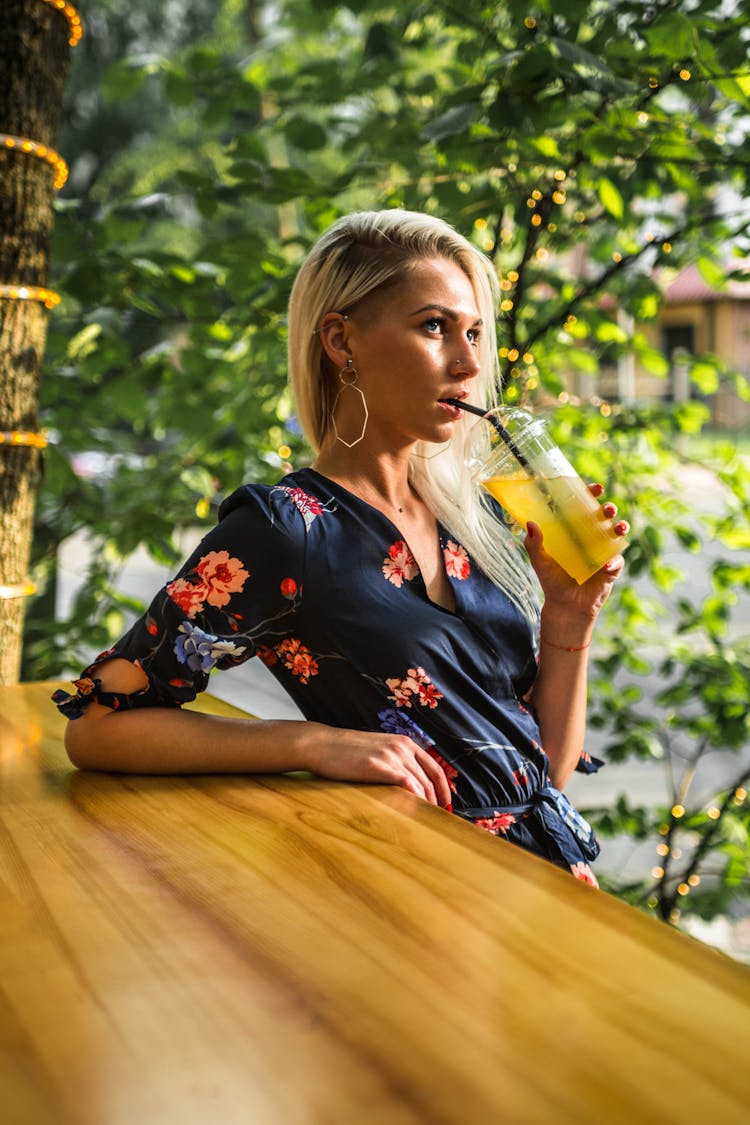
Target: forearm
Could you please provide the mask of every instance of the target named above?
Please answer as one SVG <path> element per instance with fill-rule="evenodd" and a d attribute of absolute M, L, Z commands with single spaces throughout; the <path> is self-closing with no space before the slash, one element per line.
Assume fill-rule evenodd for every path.
<path fill-rule="evenodd" d="M 92 703 L 84 716 L 68 723 L 65 739 L 66 748 L 73 763 L 81 768 L 119 772 L 161 774 L 199 773 L 273 773 L 312 768 L 316 743 L 325 737 L 326 728 L 320 724 L 293 720 L 263 721 L 207 715 L 178 708 L 146 708 L 123 712 L 112 712 Z"/>
<path fill-rule="evenodd" d="M 550 780 L 558 789 L 563 789 L 574 770 L 584 746 L 587 704 L 587 676 L 589 649 L 594 621 L 565 619 L 560 622 L 542 612 L 539 672 L 532 691 L 531 698 L 538 716 L 543 747 L 550 760 Z"/>

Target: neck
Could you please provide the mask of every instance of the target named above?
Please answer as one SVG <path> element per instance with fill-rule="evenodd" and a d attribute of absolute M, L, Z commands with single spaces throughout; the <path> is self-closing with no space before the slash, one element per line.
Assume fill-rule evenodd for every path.
<path fill-rule="evenodd" d="M 369 449 L 349 449 L 339 443 L 328 443 L 321 450 L 313 465 L 314 469 L 343 485 L 357 495 L 371 503 L 376 500 L 376 506 L 384 505 L 396 511 L 402 512 L 414 506 L 415 496 L 408 479 L 408 466 L 412 445 L 396 452 L 376 453 Z"/>

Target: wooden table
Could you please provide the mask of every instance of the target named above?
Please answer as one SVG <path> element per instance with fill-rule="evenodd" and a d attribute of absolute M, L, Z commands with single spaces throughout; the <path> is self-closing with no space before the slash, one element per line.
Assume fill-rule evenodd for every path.
<path fill-rule="evenodd" d="M 48 700 L 53 683 L 0 688 L 0 1119 L 4 1125 L 191 1125 L 355 1125 L 625 1123 L 747 1123 L 749 1116 L 750 971 L 459 819 L 392 788 L 351 786 L 297 777 L 153 778 L 76 772 L 63 755 L 60 720 Z M 203 708 L 232 714 L 229 707 L 204 698 Z"/>

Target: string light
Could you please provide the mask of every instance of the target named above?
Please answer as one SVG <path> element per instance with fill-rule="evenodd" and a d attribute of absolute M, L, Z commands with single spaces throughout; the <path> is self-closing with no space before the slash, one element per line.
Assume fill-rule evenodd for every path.
<path fill-rule="evenodd" d="M 33 595 L 36 591 L 36 585 L 32 581 L 28 580 L 21 583 L 5 585 L 0 585 L 0 600 L 9 600 Z"/>
<path fill-rule="evenodd" d="M 7 285 L 0 285 L 0 299 L 23 300 L 37 300 L 43 303 L 49 310 L 60 304 L 61 298 L 59 294 L 47 288 L 35 286 L 17 285 Z"/>
<path fill-rule="evenodd" d="M 74 48 L 83 36 L 83 27 L 81 19 L 77 11 L 73 5 L 63 0 L 43 0 L 41 1 L 61 12 L 67 21 L 69 30 L 69 45 Z"/>
<path fill-rule="evenodd" d="M 24 137 L 20 137 L 5 133 L 0 133 L 0 143 L 6 150 L 15 151 L 34 156 L 45 161 L 52 167 L 55 173 L 54 188 L 58 190 L 63 187 L 68 177 L 68 166 L 62 157 L 53 149 L 43 144 Z"/>
<path fill-rule="evenodd" d="M 22 431 L 0 431 L 0 445 L 7 444 L 16 446 L 31 447 L 41 449 L 46 448 L 49 444 L 48 439 L 45 435 L 41 433 Z"/>

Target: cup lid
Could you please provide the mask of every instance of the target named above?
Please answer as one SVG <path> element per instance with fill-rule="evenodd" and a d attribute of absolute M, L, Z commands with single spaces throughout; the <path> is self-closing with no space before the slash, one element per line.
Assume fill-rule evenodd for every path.
<path fill-rule="evenodd" d="M 490 457 L 494 458 L 505 453 L 523 461 L 523 457 L 518 454 L 516 443 L 541 434 L 545 428 L 544 420 L 536 419 L 526 410 L 501 405 L 487 412 L 471 429 L 467 437 L 466 454 L 466 464 L 473 476 L 481 479 L 485 463 Z"/>

